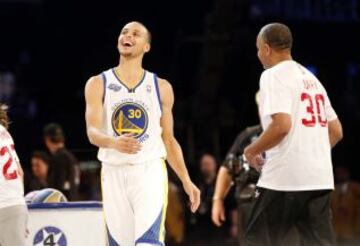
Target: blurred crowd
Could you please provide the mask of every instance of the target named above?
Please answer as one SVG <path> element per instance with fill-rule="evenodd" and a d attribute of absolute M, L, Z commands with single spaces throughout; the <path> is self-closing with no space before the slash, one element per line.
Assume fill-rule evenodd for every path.
<path fill-rule="evenodd" d="M 47 150 L 38 151 L 34 151 L 31 157 L 31 175 L 25 176 L 25 187 L 26 193 L 33 191 L 40 190 L 47 187 L 56 189 L 63 193 L 68 200 L 73 201 L 79 200 L 80 172 L 80 166 L 75 156 L 65 147 L 65 135 L 61 126 L 56 123 L 50 123 L 44 127 L 43 134 L 43 140 Z"/>

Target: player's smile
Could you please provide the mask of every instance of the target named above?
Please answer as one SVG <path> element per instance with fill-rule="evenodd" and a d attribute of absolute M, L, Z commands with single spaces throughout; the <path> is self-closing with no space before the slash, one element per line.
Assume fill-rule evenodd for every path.
<path fill-rule="evenodd" d="M 125 41 L 121 41 L 121 46 L 126 47 L 133 47 L 135 44 L 136 43 L 128 40 Z"/>

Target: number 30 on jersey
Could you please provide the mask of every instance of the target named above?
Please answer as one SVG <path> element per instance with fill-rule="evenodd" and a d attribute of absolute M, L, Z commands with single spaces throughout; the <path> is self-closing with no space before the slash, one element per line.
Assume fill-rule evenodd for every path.
<path fill-rule="evenodd" d="M 306 111 L 308 115 L 308 117 L 302 119 L 302 124 L 307 127 L 312 127 L 316 126 L 317 122 L 321 127 L 326 127 L 327 123 L 327 120 L 325 116 L 325 100 L 323 95 L 321 94 L 317 94 L 313 96 L 307 93 L 302 93 L 301 96 L 301 100 L 302 102 L 307 104 L 306 107 Z M 314 100 L 315 102 L 315 108 L 314 105 Z M 316 116 L 315 113 L 315 109 L 316 111 Z"/>

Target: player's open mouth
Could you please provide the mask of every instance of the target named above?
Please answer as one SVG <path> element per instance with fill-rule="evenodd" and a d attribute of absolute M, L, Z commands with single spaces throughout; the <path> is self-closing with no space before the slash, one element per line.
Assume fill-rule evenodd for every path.
<path fill-rule="evenodd" d="M 127 41 L 125 42 L 123 42 L 123 46 L 128 47 L 132 47 L 133 45 L 131 42 Z"/>

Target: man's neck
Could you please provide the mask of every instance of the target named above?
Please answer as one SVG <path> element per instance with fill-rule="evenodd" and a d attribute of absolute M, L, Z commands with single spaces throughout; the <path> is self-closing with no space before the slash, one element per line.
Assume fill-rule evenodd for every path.
<path fill-rule="evenodd" d="M 116 68 L 117 71 L 116 71 L 122 82 L 123 82 L 130 87 L 136 86 L 136 85 L 141 79 L 143 75 L 144 71 L 143 67 L 142 66 L 142 59 L 137 58 L 133 58 L 121 57 L 119 64 Z"/>
<path fill-rule="evenodd" d="M 293 60 L 291 54 L 287 53 L 281 53 L 277 54 L 272 60 L 272 64 L 271 67 L 272 67 L 282 62 L 287 61 L 291 61 Z"/>

